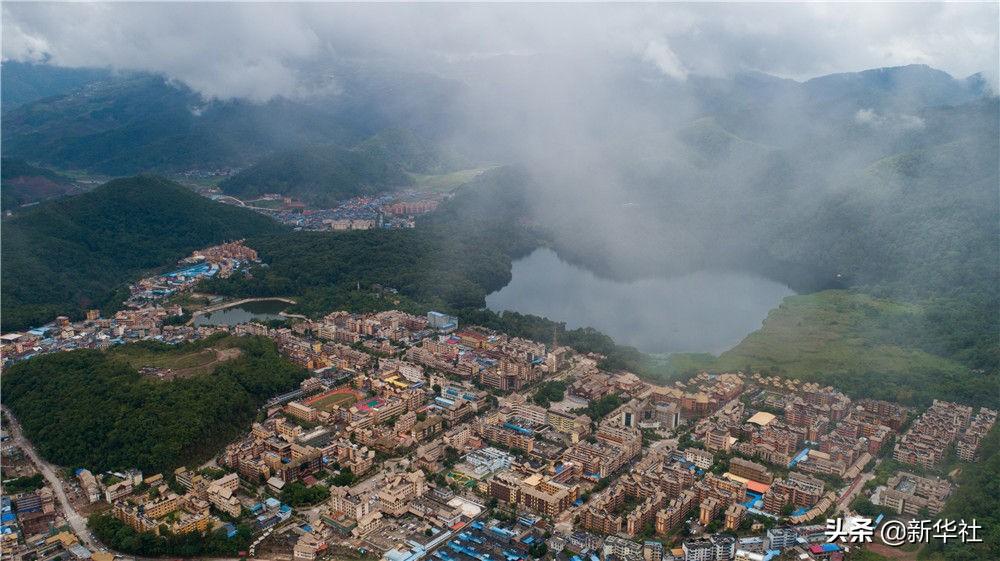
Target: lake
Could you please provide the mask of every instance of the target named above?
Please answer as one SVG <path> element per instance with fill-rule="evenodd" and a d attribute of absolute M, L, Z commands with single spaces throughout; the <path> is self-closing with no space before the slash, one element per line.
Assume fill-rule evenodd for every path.
<path fill-rule="evenodd" d="M 263 322 L 275 319 L 285 319 L 279 313 L 290 305 L 285 302 L 274 300 L 265 300 L 261 301 L 250 302 L 204 314 L 196 316 L 193 323 L 197 326 L 206 325 L 235 325 L 255 321 Z"/>
<path fill-rule="evenodd" d="M 512 280 L 505 288 L 486 296 L 487 307 L 495 311 L 509 310 L 543 316 L 556 321 L 566 322 L 568 328 L 591 326 L 611 336 L 619 343 L 630 345 L 649 353 L 692 352 L 720 353 L 734 346 L 748 334 L 759 328 L 768 311 L 776 307 L 784 297 L 795 293 L 787 286 L 754 274 L 736 272 L 702 271 L 675 277 L 620 281 L 601 278 L 589 271 L 565 262 L 550 249 L 540 249 L 513 263 Z"/>

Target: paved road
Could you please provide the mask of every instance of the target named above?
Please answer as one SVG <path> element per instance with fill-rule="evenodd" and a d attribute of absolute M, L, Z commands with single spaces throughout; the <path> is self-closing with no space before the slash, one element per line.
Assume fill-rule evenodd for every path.
<path fill-rule="evenodd" d="M 86 527 L 86 519 L 77 512 L 69 501 L 65 493 L 62 482 L 56 474 L 56 467 L 43 460 L 33 447 L 29 440 L 24 437 L 18 421 L 5 406 L 3 410 L 8 419 L 10 436 L 19 447 L 26 452 L 48 482 L 60 503 L 65 517 L 75 533 L 85 545 L 92 549 L 100 549 L 101 546 Z"/>
<path fill-rule="evenodd" d="M 837 501 L 836 513 L 841 514 L 846 514 L 850 512 L 850 504 L 860 491 L 862 490 L 865 483 L 874 478 L 874 473 L 863 472 L 854 480 L 842 496 Z"/>

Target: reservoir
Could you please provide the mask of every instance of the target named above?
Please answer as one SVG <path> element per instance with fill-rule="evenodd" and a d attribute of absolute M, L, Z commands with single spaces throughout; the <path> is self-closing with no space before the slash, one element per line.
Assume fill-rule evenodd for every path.
<path fill-rule="evenodd" d="M 275 319 L 285 319 L 279 313 L 290 305 L 288 303 L 276 300 L 265 300 L 246 303 L 201 315 L 195 317 L 193 322 L 195 326 L 208 325 L 235 325 L 255 321 L 263 322 Z"/>
<path fill-rule="evenodd" d="M 696 352 L 720 353 L 736 345 L 748 334 L 758 329 L 769 311 L 794 292 L 785 285 L 754 274 L 737 272 L 703 271 L 667 278 L 654 278 L 631 281 L 616 281 L 598 277 L 588 270 L 564 262 L 551 249 L 540 249 L 513 263 L 511 283 L 486 297 L 487 306 L 494 311 L 509 310 L 542 316 L 566 323 L 568 328 L 592 327 L 609 335 L 619 343 L 633 346 L 647 353 Z"/>

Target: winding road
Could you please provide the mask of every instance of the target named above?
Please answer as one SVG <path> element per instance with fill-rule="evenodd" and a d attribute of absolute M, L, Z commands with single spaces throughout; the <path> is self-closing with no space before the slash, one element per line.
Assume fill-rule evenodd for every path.
<path fill-rule="evenodd" d="M 21 427 L 16 419 L 6 407 L 1 407 L 8 420 L 8 429 L 13 440 L 20 448 L 26 452 L 48 482 L 61 506 L 65 517 L 75 533 L 85 545 L 94 550 L 103 548 L 99 542 L 95 539 L 87 527 L 86 519 L 77 512 L 69 501 L 65 493 L 62 482 L 56 474 L 56 467 L 42 459 L 28 439 L 24 437 Z"/>
<path fill-rule="evenodd" d="M 52 489 L 62 508 L 64 516 L 76 535 L 87 548 L 93 551 L 103 550 L 108 551 L 93 535 L 87 527 L 86 519 L 75 510 L 65 494 L 63 484 L 57 473 L 57 467 L 42 459 L 28 439 L 24 437 L 21 427 L 17 420 L 5 406 L 0 406 L 8 421 L 7 429 L 11 438 L 21 449 L 25 451 L 43 475 Z M 114 552 L 119 556 L 137 561 L 162 561 L 161 559 L 147 558 Z M 239 561 L 241 558 L 201 557 L 200 561 Z"/>

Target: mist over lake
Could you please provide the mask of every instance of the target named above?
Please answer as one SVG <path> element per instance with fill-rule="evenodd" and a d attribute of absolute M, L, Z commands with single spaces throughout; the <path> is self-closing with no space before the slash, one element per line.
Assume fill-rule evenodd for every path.
<path fill-rule="evenodd" d="M 614 337 L 617 341 L 651 353 L 688 352 L 709 352 L 717 354 L 735 345 L 745 336 L 759 327 L 769 311 L 794 292 L 785 285 L 753 274 L 738 272 L 701 271 L 670 278 L 653 278 L 625 282 L 601 278 L 589 271 L 563 261 L 551 249 L 540 249 L 513 263 L 511 283 L 486 297 L 487 306 L 494 311 L 508 310 L 544 316 L 557 321 L 565 321 L 568 328 L 593 327 Z"/>

